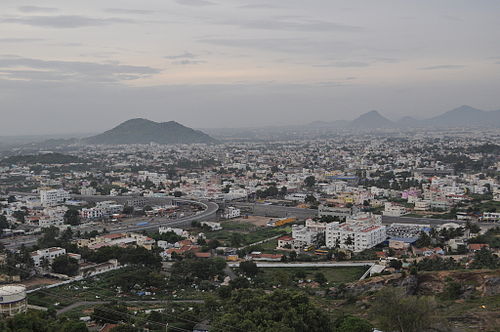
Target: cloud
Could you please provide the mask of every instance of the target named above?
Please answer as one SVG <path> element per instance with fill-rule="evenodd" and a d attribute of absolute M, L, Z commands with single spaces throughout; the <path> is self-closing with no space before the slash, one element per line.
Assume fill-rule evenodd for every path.
<path fill-rule="evenodd" d="M 436 66 L 431 66 L 419 68 L 422 70 L 434 70 L 451 69 L 461 69 L 467 67 L 463 65 L 434 65 Z"/>
<path fill-rule="evenodd" d="M 239 8 L 254 9 L 263 9 L 278 8 L 278 6 L 269 4 L 249 4 L 245 5 L 239 6 Z"/>
<path fill-rule="evenodd" d="M 18 8 L 19 11 L 27 13 L 43 13 L 56 12 L 59 10 L 56 8 L 49 7 L 29 6 L 22 6 Z"/>
<path fill-rule="evenodd" d="M 316 20 L 300 17 L 274 17 L 267 19 L 235 19 L 216 22 L 212 22 L 217 24 L 238 26 L 243 29 L 275 30 L 296 31 L 318 31 L 325 32 L 332 31 L 355 32 L 363 30 L 361 27 L 341 24 L 333 22 L 320 20 Z"/>
<path fill-rule="evenodd" d="M 175 0 L 178 4 L 198 7 L 203 6 L 216 5 L 213 2 L 205 0 Z"/>
<path fill-rule="evenodd" d="M 196 58 L 196 55 L 193 54 L 189 52 L 183 52 L 185 53 L 175 55 L 165 56 L 163 57 L 166 59 L 173 59 L 171 60 L 180 59 L 191 59 Z"/>
<path fill-rule="evenodd" d="M 356 61 L 342 61 L 333 63 L 325 64 L 317 64 L 312 66 L 317 67 L 337 67 L 341 68 L 360 67 L 366 67 L 370 66 L 370 63 L 366 62 Z"/>
<path fill-rule="evenodd" d="M 79 80 L 97 82 L 114 82 L 138 79 L 151 76 L 161 71 L 152 67 L 124 65 L 116 63 L 101 63 L 70 61 L 49 61 L 31 58 L 15 57 L 0 57 L 0 72 L 9 79 L 48 80 Z"/>
<path fill-rule="evenodd" d="M 146 15 L 154 13 L 154 11 L 152 10 L 132 9 L 114 8 L 108 8 L 103 11 L 114 14 L 133 14 Z"/>
<path fill-rule="evenodd" d="M 192 65 L 204 63 L 207 61 L 199 60 L 193 60 L 183 59 L 185 60 L 181 60 L 173 61 L 172 64 L 177 65 Z"/>
<path fill-rule="evenodd" d="M 72 15 L 60 15 L 58 16 L 33 16 L 10 18 L 0 18 L 0 23 L 14 23 L 38 27 L 59 28 L 73 28 L 108 25 L 115 23 L 137 23 L 133 20 L 120 18 L 96 18 L 84 16 Z"/>
<path fill-rule="evenodd" d="M 326 55 L 341 50 L 344 52 L 352 49 L 352 45 L 346 42 L 340 41 L 319 41 L 310 39 L 296 38 L 265 38 L 243 39 L 219 38 L 206 38 L 204 39 L 199 39 L 198 42 L 208 44 L 228 47 L 245 48 L 269 52 L 276 52 L 308 54 L 319 54 Z"/>
<path fill-rule="evenodd" d="M 42 41 L 46 39 L 36 38 L 0 38 L 0 43 L 28 43 Z"/>

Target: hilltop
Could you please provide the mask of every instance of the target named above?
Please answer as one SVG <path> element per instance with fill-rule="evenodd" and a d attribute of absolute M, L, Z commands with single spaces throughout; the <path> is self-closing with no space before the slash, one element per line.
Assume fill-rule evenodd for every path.
<path fill-rule="evenodd" d="M 141 118 L 136 118 L 124 122 L 112 129 L 98 135 L 83 139 L 83 143 L 94 144 L 148 144 L 152 142 L 160 144 L 183 144 L 206 143 L 216 143 L 216 140 L 201 131 L 195 130 L 182 125 L 174 121 L 164 122 L 156 122 Z"/>

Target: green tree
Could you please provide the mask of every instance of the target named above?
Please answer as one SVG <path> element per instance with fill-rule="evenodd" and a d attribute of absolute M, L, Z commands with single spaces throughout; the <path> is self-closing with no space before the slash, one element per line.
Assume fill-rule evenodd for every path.
<path fill-rule="evenodd" d="M 75 226 L 80 224 L 80 215 L 78 210 L 73 208 L 71 208 L 67 210 L 64 215 L 64 220 L 65 224 L 69 224 L 70 225 Z"/>
<path fill-rule="evenodd" d="M 378 323 L 377 327 L 387 331 L 410 332 L 418 332 L 427 330 L 437 323 L 436 308 L 436 303 L 433 298 L 429 297 L 407 296 L 401 289 L 388 287 L 378 293 L 371 310 L 371 314 Z"/>
<path fill-rule="evenodd" d="M 259 272 L 259 268 L 258 268 L 256 263 L 252 261 L 244 261 L 239 263 L 239 270 L 248 276 L 255 276 Z"/>
<path fill-rule="evenodd" d="M 353 316 L 343 316 L 335 321 L 335 332 L 373 332 L 373 326 L 367 321 L 361 318 Z"/>
<path fill-rule="evenodd" d="M 316 181 L 315 177 L 313 176 L 309 176 L 305 178 L 304 183 L 308 188 L 312 188 L 315 185 Z"/>
<path fill-rule="evenodd" d="M 77 260 L 66 255 L 62 255 L 55 258 L 52 263 L 52 271 L 55 273 L 64 274 L 69 276 L 73 276 L 77 274 L 79 269 L 78 261 Z"/>
<path fill-rule="evenodd" d="M 333 329 L 333 325 L 327 313 L 317 306 L 310 302 L 309 298 L 303 293 L 285 290 L 277 290 L 268 294 L 261 290 L 242 289 L 233 292 L 233 294 L 229 300 L 224 303 L 220 314 L 216 316 L 212 324 L 213 331 L 223 332 L 232 332 L 236 329 L 249 332 L 303 332 L 307 331 L 324 332 L 331 332 Z"/>

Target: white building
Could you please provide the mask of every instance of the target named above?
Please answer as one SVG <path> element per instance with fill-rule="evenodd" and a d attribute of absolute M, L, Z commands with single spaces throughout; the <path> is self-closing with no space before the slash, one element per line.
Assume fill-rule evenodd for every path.
<path fill-rule="evenodd" d="M 65 202 L 65 201 L 70 199 L 70 197 L 69 192 L 66 191 L 62 189 L 44 189 L 40 190 L 40 199 L 42 206 L 54 206 Z"/>
<path fill-rule="evenodd" d="M 159 230 L 159 234 L 163 234 L 167 233 L 172 232 L 179 236 L 185 236 L 185 232 L 183 229 L 179 228 L 174 228 L 166 226 L 160 226 L 158 232 Z"/>
<path fill-rule="evenodd" d="M 360 221 L 352 222 L 353 221 L 340 224 L 337 222 L 328 223 L 326 228 L 325 237 L 326 246 L 329 248 L 333 248 L 337 247 L 350 250 L 354 252 L 359 252 L 371 248 L 380 243 L 386 240 L 386 227 L 380 224 Z"/>
<path fill-rule="evenodd" d="M 307 219 L 305 225 L 292 225 L 292 237 L 295 241 L 303 246 L 308 246 L 313 244 L 317 242 L 319 236 L 325 233 L 327 225 L 326 223 L 316 222 L 311 219 Z"/>
<path fill-rule="evenodd" d="M 222 228 L 221 224 L 216 222 L 212 222 L 202 221 L 201 224 L 201 226 L 207 226 L 209 227 L 211 231 L 215 231 L 222 230 Z"/>
<path fill-rule="evenodd" d="M 484 212 L 481 218 L 482 221 L 493 222 L 500 222 L 500 212 Z"/>
<path fill-rule="evenodd" d="M 91 187 L 82 187 L 80 190 L 81 195 L 84 196 L 91 196 L 96 195 L 97 192 L 95 188 Z"/>
<path fill-rule="evenodd" d="M 43 260 L 47 260 L 50 264 L 57 257 L 61 256 L 66 254 L 66 250 L 62 248 L 58 247 L 50 247 L 52 248 L 42 249 L 38 250 L 31 253 L 31 258 L 33 259 L 35 268 L 36 267 L 40 267 L 42 264 Z"/>
<path fill-rule="evenodd" d="M 388 216 L 398 217 L 403 215 L 407 213 L 406 208 L 400 205 L 395 204 L 391 202 L 386 202 L 384 206 L 384 208 L 383 215 Z"/>
<path fill-rule="evenodd" d="M 235 207 L 229 207 L 225 209 L 224 212 L 221 217 L 225 219 L 230 219 L 237 218 L 241 216 L 241 210 Z"/>

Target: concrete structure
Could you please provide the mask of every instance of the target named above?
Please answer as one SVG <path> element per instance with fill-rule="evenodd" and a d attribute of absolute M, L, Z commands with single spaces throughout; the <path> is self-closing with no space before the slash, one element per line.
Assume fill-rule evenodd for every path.
<path fill-rule="evenodd" d="M 22 285 L 13 284 L 15 285 L 4 285 L 0 286 L 0 316 L 13 316 L 17 314 L 26 312 L 28 308 L 26 294 L 26 287 Z"/>
<path fill-rule="evenodd" d="M 352 207 L 331 207 L 324 205 L 319 205 L 318 210 L 318 215 L 319 217 L 328 216 L 337 217 L 343 219 L 349 217 L 358 212 L 358 208 L 354 206 Z"/>
<path fill-rule="evenodd" d="M 221 217 L 225 219 L 231 219 L 240 217 L 241 213 L 241 210 L 235 207 L 232 207 L 232 206 L 225 209 L 224 212 Z"/>
<path fill-rule="evenodd" d="M 391 202 L 386 202 L 384 208 L 383 215 L 385 216 L 389 216 L 398 217 L 403 215 L 407 213 L 406 208 L 400 205 L 395 204 Z"/>
<path fill-rule="evenodd" d="M 35 268 L 36 267 L 41 267 L 44 260 L 48 261 L 50 264 L 57 257 L 61 256 L 66 254 L 66 250 L 64 248 L 56 247 L 50 247 L 52 248 L 42 249 L 38 250 L 31 253 L 31 258 L 33 259 Z"/>
<path fill-rule="evenodd" d="M 482 221 L 491 222 L 500 222 L 500 212 L 484 212 L 481 218 Z"/>
<path fill-rule="evenodd" d="M 62 189 L 41 189 L 40 192 L 40 199 L 42 206 L 54 206 L 65 202 L 65 201 L 70 199 L 70 193 Z"/>
<path fill-rule="evenodd" d="M 380 243 L 386 240 L 386 227 L 380 224 L 374 223 L 361 222 L 348 222 L 341 224 L 337 222 L 328 223 L 326 228 L 325 237 L 326 246 L 329 248 L 333 248 L 337 247 L 355 252 L 359 252 L 371 248 Z"/>

